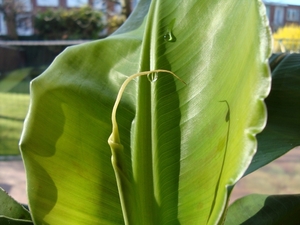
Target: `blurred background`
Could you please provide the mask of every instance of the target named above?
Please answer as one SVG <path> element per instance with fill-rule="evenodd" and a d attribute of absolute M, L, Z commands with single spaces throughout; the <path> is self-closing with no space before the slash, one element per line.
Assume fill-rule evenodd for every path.
<path fill-rule="evenodd" d="M 29 106 L 29 82 L 39 75 L 49 66 L 56 56 L 69 46 L 93 40 L 104 38 L 114 32 L 128 17 L 138 2 L 138 0 L 0 0 L 0 187 L 2 187 L 20 202 L 27 203 L 25 187 L 25 174 L 18 146 L 23 124 Z M 300 178 L 297 172 L 300 168 L 297 162 L 299 157 L 294 150 L 285 156 L 241 180 L 234 191 L 232 200 L 250 193 L 264 193 L 268 194 L 291 193 L 297 193 L 300 186 Z M 300 49 L 300 0 L 264 0 L 269 21 L 273 36 L 273 52 L 284 52 L 299 53 Z M 278 182 L 279 176 L 281 180 Z"/>

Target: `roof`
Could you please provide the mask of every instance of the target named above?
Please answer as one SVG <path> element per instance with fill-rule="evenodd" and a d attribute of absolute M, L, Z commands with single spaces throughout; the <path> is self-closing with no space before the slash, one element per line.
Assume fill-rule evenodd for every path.
<path fill-rule="evenodd" d="M 278 4 L 289 5 L 293 5 L 300 6 L 300 1 L 298 0 L 263 0 L 264 3 L 271 3 Z"/>

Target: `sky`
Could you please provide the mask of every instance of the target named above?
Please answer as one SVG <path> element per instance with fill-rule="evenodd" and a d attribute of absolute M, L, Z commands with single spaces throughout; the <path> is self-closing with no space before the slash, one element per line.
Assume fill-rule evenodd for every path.
<path fill-rule="evenodd" d="M 294 5 L 299 5 L 300 7 L 300 0 L 264 0 L 264 2 L 269 2 L 280 3 Z"/>

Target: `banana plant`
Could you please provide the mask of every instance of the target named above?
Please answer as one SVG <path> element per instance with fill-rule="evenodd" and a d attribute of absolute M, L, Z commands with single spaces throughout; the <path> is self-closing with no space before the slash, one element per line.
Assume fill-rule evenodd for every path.
<path fill-rule="evenodd" d="M 68 48 L 58 56 L 46 71 L 31 83 L 31 101 L 20 142 L 21 151 L 27 174 L 27 187 L 31 217 L 34 224 L 105 224 L 110 225 L 133 224 L 224 224 L 230 194 L 236 182 L 247 173 L 247 168 L 257 169 L 272 160 L 274 156 L 263 157 L 259 165 L 252 161 L 257 148 L 256 134 L 262 131 L 266 123 L 266 109 L 264 101 L 270 90 L 271 80 L 268 60 L 271 50 L 271 37 L 264 6 L 260 0 L 205 0 L 201 1 L 141 0 L 133 13 L 124 25 L 108 38 Z"/>
<path fill-rule="evenodd" d="M 268 112 L 268 122 L 263 132 L 258 135 L 258 149 L 251 163 L 244 176 L 254 171 L 264 165 L 279 157 L 290 150 L 299 151 L 299 148 L 291 149 L 300 145 L 300 87 L 300 54 L 285 54 L 273 54 L 270 58 L 269 63 L 272 74 L 272 84 L 271 91 L 266 100 Z M 253 224 L 264 225 L 279 225 L 283 224 L 290 225 L 295 225 L 299 224 L 300 218 L 299 212 L 300 208 L 300 194 L 267 195 L 261 194 L 252 194 L 237 200 L 228 209 L 225 225 Z"/>

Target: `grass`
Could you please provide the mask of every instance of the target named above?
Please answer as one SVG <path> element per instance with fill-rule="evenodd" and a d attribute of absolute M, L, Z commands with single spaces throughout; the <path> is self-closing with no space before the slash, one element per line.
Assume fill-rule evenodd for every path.
<path fill-rule="evenodd" d="M 29 103 L 29 74 L 32 68 L 27 68 L 14 71 L 5 76 L 0 82 L 0 155 L 16 155 L 20 154 L 18 146 L 19 141 L 22 130 L 24 120 L 28 109 Z"/>
<path fill-rule="evenodd" d="M 18 144 L 23 126 L 23 122 L 27 112 L 29 104 L 29 94 L 4 93 L 0 93 L 1 104 L 0 113 L 0 155 L 14 155 L 19 154 Z"/>
<path fill-rule="evenodd" d="M 4 92 L 29 93 L 29 89 L 28 82 L 25 81 L 32 69 L 33 68 L 23 68 L 25 69 L 21 69 L 13 71 L 4 77 L 0 82 L 0 92 Z"/>

